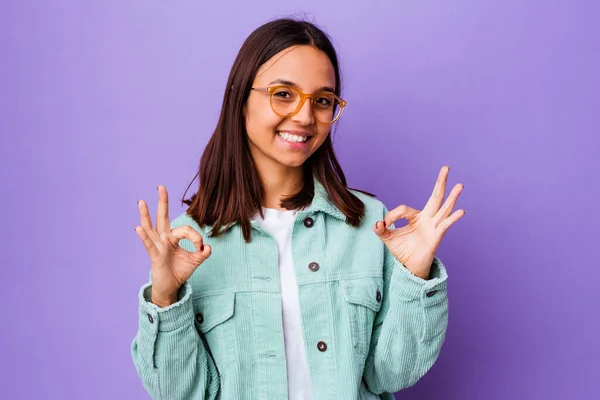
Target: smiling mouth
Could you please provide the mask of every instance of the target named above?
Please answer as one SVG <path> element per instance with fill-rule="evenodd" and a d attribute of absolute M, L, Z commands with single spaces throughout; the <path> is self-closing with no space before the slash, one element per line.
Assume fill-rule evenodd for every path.
<path fill-rule="evenodd" d="M 310 135 L 305 136 L 303 135 L 297 135 L 286 132 L 284 132 L 278 131 L 277 134 L 283 139 L 289 142 L 296 143 L 304 143 L 310 140 L 313 137 Z"/>

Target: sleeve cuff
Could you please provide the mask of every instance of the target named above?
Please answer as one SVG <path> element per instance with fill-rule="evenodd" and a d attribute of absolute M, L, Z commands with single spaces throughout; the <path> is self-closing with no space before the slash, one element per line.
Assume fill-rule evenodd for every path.
<path fill-rule="evenodd" d="M 147 333 L 153 334 L 159 331 L 170 331 L 175 330 L 187 324 L 193 324 L 194 316 L 191 300 L 192 289 L 190 283 L 186 282 L 180 289 L 178 293 L 178 302 L 166 307 L 161 308 L 151 302 L 151 295 L 152 283 L 150 282 L 140 288 L 139 297 L 139 326 Z"/>
<path fill-rule="evenodd" d="M 447 272 L 445 267 L 438 257 L 434 257 L 429 280 L 423 279 L 414 275 L 400 262 L 393 257 L 393 270 L 392 279 L 396 280 L 395 286 L 398 288 L 398 292 L 404 297 L 414 300 L 422 300 L 425 306 L 436 304 L 447 296 Z"/>

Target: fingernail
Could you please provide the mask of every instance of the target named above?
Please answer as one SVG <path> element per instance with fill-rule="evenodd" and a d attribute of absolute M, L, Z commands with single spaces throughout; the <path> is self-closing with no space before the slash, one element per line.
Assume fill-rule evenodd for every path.
<path fill-rule="evenodd" d="M 138 199 L 137 203 L 139 206 L 139 202 L 140 202 Z"/>
<path fill-rule="evenodd" d="M 136 229 L 136 227 L 134 227 L 134 231 L 137 232 Z"/>
<path fill-rule="evenodd" d="M 388 227 L 387 226 L 386 222 L 385 221 L 384 219 L 383 222 L 384 228 Z"/>
<path fill-rule="evenodd" d="M 200 250 L 201 252 L 204 251 L 204 245 L 201 245 Z"/>
<path fill-rule="evenodd" d="M 157 190 L 159 190 L 159 186 L 157 186 Z"/>
<path fill-rule="evenodd" d="M 378 228 L 379 221 L 377 221 L 376 224 L 375 228 L 376 227 L 377 230 Z"/>

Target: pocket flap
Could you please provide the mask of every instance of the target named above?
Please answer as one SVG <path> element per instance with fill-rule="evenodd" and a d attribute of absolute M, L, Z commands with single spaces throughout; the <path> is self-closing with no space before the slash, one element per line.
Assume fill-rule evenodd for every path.
<path fill-rule="evenodd" d="M 209 331 L 214 327 L 224 322 L 233 316 L 234 312 L 235 293 L 224 293 L 195 298 L 195 302 L 197 306 L 197 311 L 202 315 L 202 322 L 200 323 L 196 322 L 201 332 L 205 333 Z"/>
<path fill-rule="evenodd" d="M 382 285 L 381 280 L 370 278 L 363 278 L 361 279 L 344 280 L 343 284 L 346 300 L 350 303 L 364 306 L 369 308 L 376 312 L 380 310 L 382 297 Z"/>

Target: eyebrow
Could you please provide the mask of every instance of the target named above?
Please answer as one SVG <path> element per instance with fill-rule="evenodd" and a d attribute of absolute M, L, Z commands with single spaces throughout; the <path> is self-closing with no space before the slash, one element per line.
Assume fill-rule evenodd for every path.
<path fill-rule="evenodd" d="M 296 88 L 299 89 L 298 85 L 295 83 L 287 80 L 281 79 L 277 79 L 269 83 L 269 85 L 277 84 L 281 84 L 291 86 Z M 315 92 L 327 91 L 333 93 L 335 93 L 334 89 L 328 86 L 323 86 L 316 90 L 318 91 Z"/>

